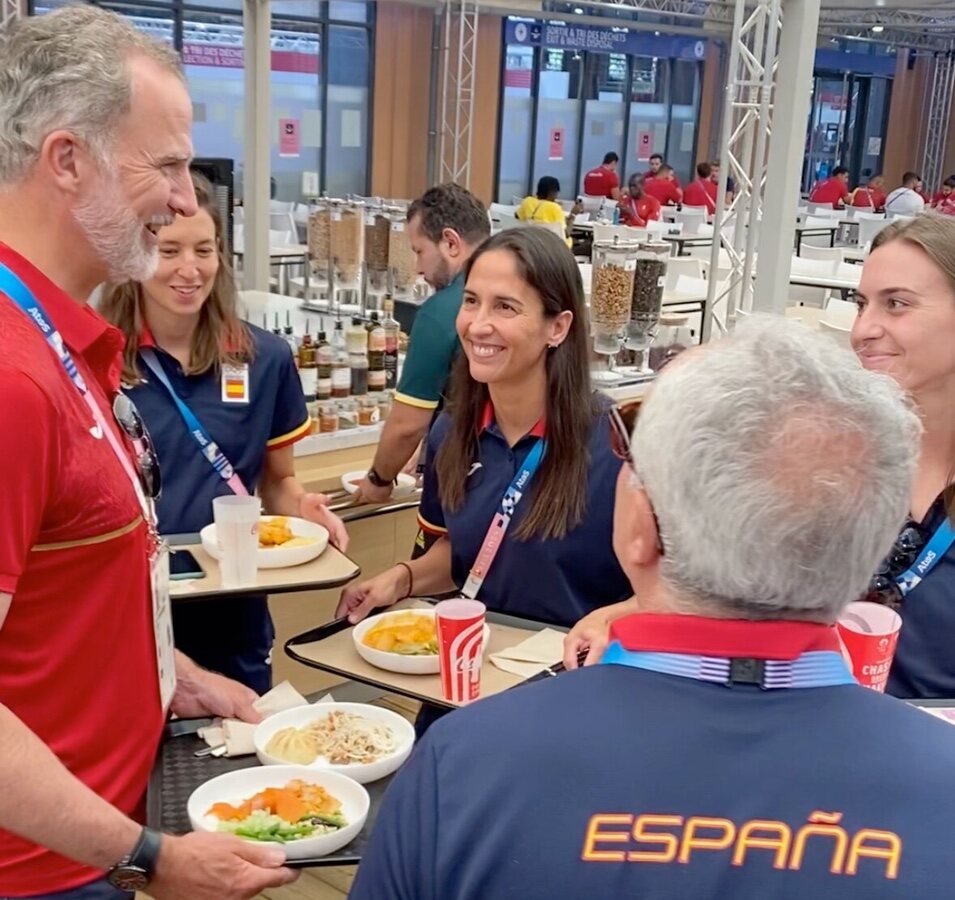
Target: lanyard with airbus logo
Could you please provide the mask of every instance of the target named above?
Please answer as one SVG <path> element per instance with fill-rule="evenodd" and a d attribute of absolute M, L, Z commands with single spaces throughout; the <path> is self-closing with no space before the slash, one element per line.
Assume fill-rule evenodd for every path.
<path fill-rule="evenodd" d="M 947 514 L 942 523 L 935 532 L 911 567 L 895 579 L 903 597 L 911 591 L 921 582 L 948 551 L 955 541 L 955 532 Z"/>
<path fill-rule="evenodd" d="M 538 439 L 527 455 L 519 471 L 503 495 L 499 511 L 495 514 L 461 593 L 466 597 L 474 599 L 480 591 L 512 520 L 516 508 L 540 464 L 546 448 L 546 440 Z"/>

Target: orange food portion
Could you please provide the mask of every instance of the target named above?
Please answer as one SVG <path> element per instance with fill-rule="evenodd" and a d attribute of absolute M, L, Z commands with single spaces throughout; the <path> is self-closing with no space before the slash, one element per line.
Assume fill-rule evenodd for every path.
<path fill-rule="evenodd" d="M 369 630 L 363 637 L 363 643 L 371 648 L 385 652 L 399 652 L 403 646 L 426 644 L 436 640 L 436 633 L 434 619 L 428 616 L 407 612 L 389 617 L 385 621 Z"/>
<path fill-rule="evenodd" d="M 275 516 L 268 520 L 262 519 L 259 524 L 259 546 L 265 548 L 281 545 L 292 539 L 293 535 L 286 516 Z"/>
<path fill-rule="evenodd" d="M 223 821 L 242 821 L 255 811 L 262 810 L 278 816 L 288 822 L 295 823 L 310 815 L 332 815 L 340 811 L 341 803 L 318 785 L 308 784 L 300 780 L 293 780 L 283 788 L 268 788 L 237 805 L 221 802 L 213 804 L 206 814 L 215 816 Z"/>

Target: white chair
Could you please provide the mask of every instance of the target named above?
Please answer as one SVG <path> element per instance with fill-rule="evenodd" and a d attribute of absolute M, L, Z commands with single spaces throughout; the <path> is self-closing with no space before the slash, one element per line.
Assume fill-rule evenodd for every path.
<path fill-rule="evenodd" d="M 707 211 L 706 207 L 699 207 L 683 206 L 683 208 L 674 212 L 674 222 L 683 224 L 685 234 L 698 234 L 701 227 L 707 223 Z"/>
<path fill-rule="evenodd" d="M 841 215 L 841 211 L 833 209 L 832 203 L 821 204 L 810 202 L 807 204 L 809 216 L 815 216 L 822 215 L 829 216 L 833 214 Z"/>
<path fill-rule="evenodd" d="M 668 282 L 665 288 L 666 291 L 685 295 L 690 295 L 701 299 L 706 297 L 708 292 L 708 282 L 701 277 L 685 274 L 678 275 L 672 283 L 669 282 L 669 276 L 670 272 L 668 269 Z"/>
<path fill-rule="evenodd" d="M 803 306 L 793 306 L 785 308 L 784 313 L 785 318 L 796 320 L 801 322 L 814 330 L 818 329 L 819 321 L 825 314 L 825 310 L 813 307 Z"/>
<path fill-rule="evenodd" d="M 289 246 L 295 243 L 294 233 L 287 230 L 277 230 L 269 229 L 269 247 L 280 247 Z"/>
<path fill-rule="evenodd" d="M 563 240 L 566 240 L 567 235 L 565 226 L 561 223 L 541 222 L 530 222 L 525 224 L 529 227 L 537 227 L 551 232 Z"/>
<path fill-rule="evenodd" d="M 818 328 L 820 332 L 829 334 L 839 343 L 846 348 L 851 350 L 851 344 L 850 339 L 851 331 L 849 328 L 841 327 L 828 321 L 824 317 L 818 321 Z"/>
<path fill-rule="evenodd" d="M 644 242 L 650 240 L 650 232 L 645 228 L 641 228 L 633 226 L 622 226 L 622 240 Z"/>
<path fill-rule="evenodd" d="M 281 201 L 273 199 L 269 201 L 270 205 L 270 213 L 273 214 L 292 213 L 296 204 L 294 201 Z"/>
<path fill-rule="evenodd" d="M 804 259 L 817 260 L 831 262 L 834 271 L 838 264 L 845 261 L 845 254 L 843 248 L 819 247 L 810 244 L 802 243 L 800 247 L 800 256 Z"/>
<path fill-rule="evenodd" d="M 271 212 L 269 228 L 270 232 L 270 246 L 284 246 L 290 244 L 297 243 L 297 229 L 294 217 L 290 209 L 283 212 Z M 272 240 L 275 233 L 279 234 L 283 233 L 287 235 L 287 239 L 277 240 Z"/>
<path fill-rule="evenodd" d="M 858 315 L 858 307 L 854 303 L 840 299 L 832 296 L 828 301 L 825 307 L 825 313 L 824 318 L 830 324 L 838 327 L 851 329 Z"/>
<path fill-rule="evenodd" d="M 703 268 L 701 259 L 691 257 L 671 257 L 668 261 L 668 265 L 666 277 L 666 290 L 676 290 L 676 284 L 681 277 L 688 277 L 703 281 Z"/>
<path fill-rule="evenodd" d="M 582 196 L 581 200 L 584 212 L 588 213 L 592 218 L 596 218 L 600 213 L 607 198 L 603 197 Z"/>
<path fill-rule="evenodd" d="M 575 204 L 575 200 L 558 200 L 557 202 L 561 207 L 565 214 L 569 214 L 572 210 Z"/>
<path fill-rule="evenodd" d="M 888 220 L 895 221 L 910 221 L 915 217 L 909 214 L 901 213 L 896 213 L 891 211 L 887 211 L 886 214 Z"/>
<path fill-rule="evenodd" d="M 857 240 L 858 246 L 863 247 L 870 245 L 872 241 L 889 223 L 885 218 L 862 218 L 860 217 L 858 221 L 858 235 Z"/>

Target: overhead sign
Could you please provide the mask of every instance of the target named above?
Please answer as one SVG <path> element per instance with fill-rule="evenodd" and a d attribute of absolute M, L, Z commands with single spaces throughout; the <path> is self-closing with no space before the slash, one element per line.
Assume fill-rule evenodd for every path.
<path fill-rule="evenodd" d="M 707 41 L 701 39 L 630 31 L 626 28 L 568 24 L 563 22 L 516 21 L 509 19 L 505 25 L 505 43 L 532 46 L 656 57 L 701 60 L 706 56 Z"/>

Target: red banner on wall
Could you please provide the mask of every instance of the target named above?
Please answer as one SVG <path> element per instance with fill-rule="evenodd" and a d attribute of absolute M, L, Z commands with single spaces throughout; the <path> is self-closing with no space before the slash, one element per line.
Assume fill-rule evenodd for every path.
<path fill-rule="evenodd" d="M 192 43 L 183 45 L 182 60 L 184 65 L 191 65 L 240 69 L 244 67 L 244 52 L 242 47 L 212 44 L 199 44 Z M 320 59 L 319 55 L 283 50 L 272 50 L 271 55 L 271 71 L 319 74 Z"/>

